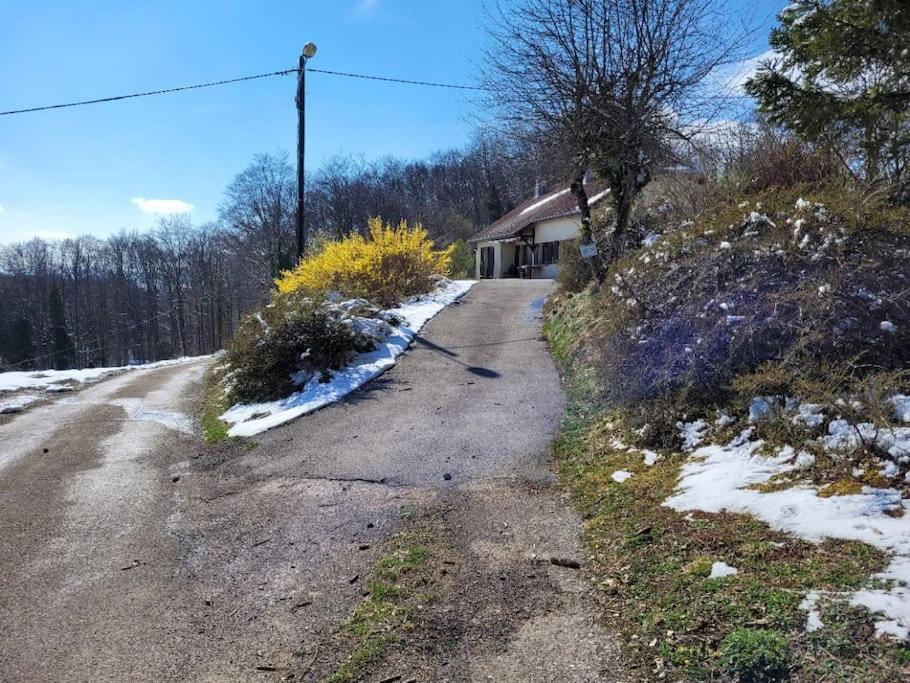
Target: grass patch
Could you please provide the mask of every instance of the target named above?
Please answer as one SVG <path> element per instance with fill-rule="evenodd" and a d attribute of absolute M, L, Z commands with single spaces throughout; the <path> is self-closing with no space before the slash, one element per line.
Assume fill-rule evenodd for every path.
<path fill-rule="evenodd" d="M 229 439 L 228 435 L 229 425 L 219 418 L 230 406 L 229 400 L 222 388 L 221 379 L 222 370 L 216 366 L 207 370 L 203 379 L 203 393 L 199 419 L 203 432 L 203 440 L 208 445 L 213 445 Z"/>
<path fill-rule="evenodd" d="M 351 654 L 328 679 L 331 683 L 346 683 L 360 679 L 370 664 L 376 661 L 407 631 L 414 627 L 411 616 L 418 604 L 425 603 L 432 597 L 427 590 L 427 562 L 431 555 L 428 538 L 425 532 L 417 530 L 399 534 L 393 538 L 391 552 L 374 565 L 368 585 L 368 594 L 350 617 L 340 628 L 349 645 Z"/>
<path fill-rule="evenodd" d="M 722 668 L 730 677 L 744 682 L 757 683 L 780 680 L 786 677 L 789 669 L 789 648 L 786 639 L 779 633 L 770 630 L 741 628 L 733 631 L 724 639 L 721 655 Z"/>
<path fill-rule="evenodd" d="M 655 466 L 644 466 L 641 453 L 615 447 L 617 437 L 628 444 L 636 440 L 622 426 L 628 423 L 622 411 L 602 408 L 600 389 L 575 333 L 595 320 L 589 296 L 584 294 L 567 303 L 561 301 L 546 327 L 553 351 L 564 372 L 569 405 L 555 448 L 561 478 L 586 520 L 584 538 L 591 552 L 597 585 L 601 587 L 609 622 L 618 632 L 630 662 L 644 678 L 663 676 L 670 680 L 899 680 L 905 673 L 905 650 L 875 637 L 868 613 L 831 600 L 820 604 L 824 628 L 814 633 L 805 632 L 806 614 L 799 606 L 810 588 L 832 594 L 856 590 L 885 565 L 884 554 L 863 543 L 833 541 L 813 544 L 780 533 L 747 515 L 693 513 L 685 516 L 661 505 L 675 489 L 685 456 L 667 449 Z M 714 561 L 722 561 L 738 568 L 736 576 L 708 579 Z M 630 471 L 634 475 L 621 485 L 610 478 L 617 469 Z"/>

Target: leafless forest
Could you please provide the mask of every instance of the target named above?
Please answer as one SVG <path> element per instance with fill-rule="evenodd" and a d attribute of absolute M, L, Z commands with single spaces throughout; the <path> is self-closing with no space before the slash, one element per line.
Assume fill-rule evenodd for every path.
<path fill-rule="evenodd" d="M 0 366 L 5 369 L 60 368 L 115 365 L 211 352 L 224 346 L 243 314 L 260 303 L 280 271 L 292 265 L 295 251 L 294 232 L 296 204 L 295 171 L 285 154 L 257 156 L 226 188 L 217 222 L 195 226 L 187 216 L 164 216 L 153 231 L 124 230 L 105 239 L 87 236 L 59 241 L 34 240 L 0 247 Z M 440 152 L 425 160 L 409 161 L 391 158 L 370 162 L 343 155 L 330 160 L 307 179 L 307 224 L 310 237 L 345 235 L 363 229 L 368 217 L 379 215 L 390 221 L 421 221 L 441 245 L 468 237 L 480 227 L 499 217 L 531 193 L 537 182 L 555 176 L 544 155 L 489 134 L 479 133 L 465 149 Z"/>

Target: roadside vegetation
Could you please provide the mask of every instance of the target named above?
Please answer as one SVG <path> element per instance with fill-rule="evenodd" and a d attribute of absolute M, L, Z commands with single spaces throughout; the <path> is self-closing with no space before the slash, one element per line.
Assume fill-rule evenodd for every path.
<path fill-rule="evenodd" d="M 604 601 L 605 621 L 616 627 L 640 679 L 762 681 L 890 681 L 910 678 L 909 523 L 905 515 L 910 497 L 910 232 L 907 93 L 901 84 L 909 53 L 893 48 L 910 38 L 904 3 L 798 0 L 782 11 L 770 42 L 779 51 L 746 82 L 760 109 L 754 122 L 698 127 L 684 146 L 655 128 L 640 145 L 663 145 L 673 164 L 655 154 L 638 154 L 643 169 L 609 211 L 593 215 L 584 241 L 597 246 L 597 256 L 581 259 L 574 244 L 562 245 L 559 293 L 548 302 L 547 336 L 564 375 L 570 405 L 555 449 L 561 476 L 584 518 L 591 573 Z M 600 11 L 584 2 L 563 11 L 548 0 L 529 0 L 515 21 L 547 27 L 538 34 L 558 51 L 582 38 L 572 28 Z M 583 164 L 607 175 L 624 160 L 584 117 L 563 118 L 554 110 L 553 129 Z M 558 92 L 559 74 L 541 73 L 541 102 Z M 641 114 L 619 102 L 601 109 L 615 116 Z M 569 134 L 575 134 L 600 151 L 589 159 Z M 693 4 L 659 3 L 691 11 Z"/>
<path fill-rule="evenodd" d="M 425 293 L 432 289 L 432 276 L 450 273 L 453 246 L 443 250 L 436 250 L 425 229 L 418 224 L 410 228 L 404 220 L 397 226 L 385 225 L 380 217 L 369 220 L 366 235 L 354 234 L 339 240 L 323 240 L 313 254 L 303 259 L 297 267 L 283 273 L 276 281 L 277 290 L 283 294 L 300 294 L 312 297 L 323 297 L 331 291 L 345 298 L 368 298 L 385 307 L 394 306 L 407 297 Z"/>
<path fill-rule="evenodd" d="M 370 575 L 364 599 L 353 613 L 340 627 L 339 648 L 345 655 L 338 667 L 328 679 L 331 683 L 344 683 L 361 680 L 368 667 L 379 659 L 414 627 L 413 613 L 433 598 L 429 577 L 432 540 L 420 528 L 400 533 L 391 539 L 389 553 L 376 563 Z"/>
<path fill-rule="evenodd" d="M 276 289 L 265 306 L 242 320 L 219 366 L 218 376 L 208 382 L 203 417 L 206 433 L 213 439 L 227 426 L 217 417 L 233 404 L 271 401 L 285 397 L 309 382 L 327 382 L 356 355 L 370 352 L 402 323 L 389 309 L 414 297 L 430 293 L 450 270 L 453 247 L 437 251 L 422 226 L 391 226 L 372 218 L 366 235 L 355 234 L 338 240 L 323 239 L 296 268 L 283 272 L 276 280 Z"/>
<path fill-rule="evenodd" d="M 199 414 L 199 420 L 202 430 L 204 442 L 208 445 L 215 445 L 227 439 L 228 425 L 219 418 L 229 406 L 228 399 L 222 385 L 224 366 L 216 365 L 208 370 L 203 377 L 202 398 Z"/>
<path fill-rule="evenodd" d="M 677 444 L 652 448 L 634 446 L 639 414 L 606 406 L 602 376 L 583 351 L 600 345 L 594 333 L 599 315 L 597 295 L 587 292 L 562 301 L 552 308 L 547 333 L 565 374 L 570 406 L 555 448 L 561 480 L 568 486 L 585 521 L 585 540 L 590 552 L 593 580 L 603 599 L 606 622 L 618 630 L 626 651 L 641 679 L 774 681 L 791 677 L 797 680 L 899 680 L 910 652 L 901 643 L 876 638 L 869 612 L 836 599 L 862 587 L 887 564 L 882 553 L 863 543 L 830 540 L 817 544 L 791 537 L 748 515 L 729 513 L 680 513 L 663 504 L 676 490 L 682 466 L 689 457 Z M 824 628 L 806 632 L 807 612 L 801 606 L 811 590 L 833 596 L 824 606 Z M 737 568 L 736 575 L 711 578 L 715 561 Z M 660 454 L 653 466 L 644 464 L 643 451 Z M 612 476 L 618 471 L 632 474 L 620 484 Z M 697 414 L 684 403 L 676 416 Z M 668 407 L 661 406 L 653 415 L 655 422 Z"/>
<path fill-rule="evenodd" d="M 849 517 L 790 525 L 806 533 L 785 533 L 787 513 L 776 507 L 797 500 L 794 516 L 805 515 L 810 496 L 864 506 L 869 520 L 903 517 L 910 461 L 906 406 L 910 352 L 910 211 L 885 200 L 866 200 L 842 173 L 815 182 L 775 183 L 710 201 L 690 218 L 672 216 L 665 194 L 658 212 L 641 211 L 631 229 L 643 242 L 610 263 L 601 286 L 589 285 L 584 263 L 567 261 L 560 276 L 561 292 L 550 301 L 547 334 L 566 379 L 571 404 L 556 450 L 561 474 L 584 516 L 595 581 L 603 593 L 608 621 L 615 625 L 643 677 L 695 680 L 897 680 L 907 676 L 910 653 L 903 640 L 902 607 L 876 615 L 880 602 L 856 596 L 902 596 L 902 576 L 893 567 L 903 559 L 899 528 L 891 540 L 858 542 Z M 767 502 L 738 503 L 736 490 L 768 494 Z M 732 462 L 741 462 L 740 485 L 725 480 Z M 799 170 L 783 167 L 770 175 L 799 178 Z M 673 508 L 673 500 L 691 490 L 686 506 Z M 700 489 L 694 478 L 700 466 L 706 468 Z M 765 473 L 748 481 L 752 467 Z"/>

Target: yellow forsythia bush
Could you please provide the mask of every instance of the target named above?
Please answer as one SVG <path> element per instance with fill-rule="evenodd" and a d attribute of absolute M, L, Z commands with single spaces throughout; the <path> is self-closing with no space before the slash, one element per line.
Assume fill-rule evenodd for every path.
<path fill-rule="evenodd" d="M 386 307 L 393 306 L 406 297 L 430 291 L 433 285 L 431 278 L 433 274 L 448 275 L 451 265 L 452 247 L 436 251 L 426 231 L 419 223 L 410 228 L 404 220 L 396 227 L 386 224 L 379 217 L 369 220 L 367 237 L 357 234 L 339 240 L 325 241 L 317 251 L 303 260 L 295 269 L 283 272 L 276 284 L 281 293 L 302 291 L 311 295 L 335 290 L 347 297 L 363 297 Z"/>

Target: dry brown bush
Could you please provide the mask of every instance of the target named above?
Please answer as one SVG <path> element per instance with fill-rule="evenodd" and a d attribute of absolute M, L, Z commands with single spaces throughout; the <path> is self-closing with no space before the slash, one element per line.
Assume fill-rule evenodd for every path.
<path fill-rule="evenodd" d="M 802 370 L 820 360 L 850 368 L 854 378 L 906 367 L 910 356 L 910 243 L 907 217 L 866 207 L 863 216 L 846 210 L 850 203 L 839 186 L 795 207 L 801 190 L 767 191 L 745 204 L 722 207 L 613 264 L 599 296 L 600 320 L 599 365 L 608 404 L 640 409 L 642 402 L 662 402 L 669 396 L 687 396 L 679 405 L 691 411 L 730 400 L 732 379 L 770 362 L 790 361 L 780 367 L 793 370 L 794 376 L 779 378 L 778 392 L 795 384 Z"/>

